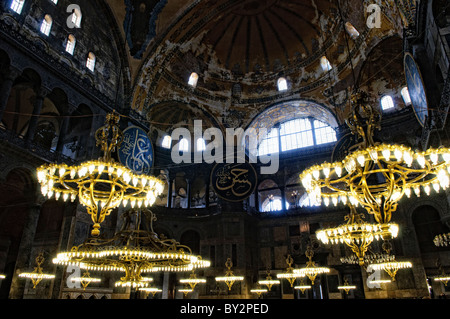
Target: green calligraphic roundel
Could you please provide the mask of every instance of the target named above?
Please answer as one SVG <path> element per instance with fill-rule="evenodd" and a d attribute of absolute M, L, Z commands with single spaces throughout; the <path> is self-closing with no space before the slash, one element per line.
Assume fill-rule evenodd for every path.
<path fill-rule="evenodd" d="M 243 200 L 249 197 L 254 191 L 257 184 L 257 175 L 255 170 L 251 164 L 246 161 L 243 163 L 219 163 L 214 166 L 211 173 L 211 185 L 218 196 L 225 200 L 234 202 Z"/>

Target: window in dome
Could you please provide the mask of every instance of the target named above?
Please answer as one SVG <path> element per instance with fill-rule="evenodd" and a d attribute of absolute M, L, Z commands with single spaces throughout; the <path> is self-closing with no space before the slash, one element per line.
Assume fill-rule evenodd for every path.
<path fill-rule="evenodd" d="M 314 120 L 313 124 L 314 128 L 314 132 L 316 140 L 316 144 L 319 145 L 321 144 L 333 142 L 337 140 L 336 137 L 336 133 L 334 129 L 325 123 L 322 122 L 317 120 Z"/>
<path fill-rule="evenodd" d="M 10 7 L 13 11 L 19 14 L 21 13 L 23 6 L 25 1 L 23 0 L 12 0 Z"/>
<path fill-rule="evenodd" d="M 51 0 L 51 2 L 52 2 L 56 5 L 58 2 L 58 0 Z"/>
<path fill-rule="evenodd" d="M 349 22 L 346 22 L 345 24 L 345 28 L 347 32 L 351 37 L 351 38 L 356 39 L 360 35 L 356 28 Z"/>
<path fill-rule="evenodd" d="M 394 103 L 392 97 L 388 95 L 381 97 L 381 107 L 383 111 L 388 110 L 394 108 Z"/>
<path fill-rule="evenodd" d="M 74 50 L 76 41 L 75 37 L 71 34 L 70 34 L 67 39 L 66 47 L 65 49 L 69 54 L 73 55 Z"/>
<path fill-rule="evenodd" d="M 285 78 L 282 77 L 277 80 L 278 91 L 286 91 L 288 89 L 287 84 L 287 82 Z"/>
<path fill-rule="evenodd" d="M 197 150 L 198 151 L 204 151 L 206 148 L 205 140 L 202 138 L 198 138 L 196 142 Z"/>
<path fill-rule="evenodd" d="M 193 87 L 196 87 L 198 79 L 198 74 L 194 72 L 192 72 L 189 78 L 188 83 L 190 85 Z"/>
<path fill-rule="evenodd" d="M 41 32 L 47 36 L 51 33 L 50 32 L 52 24 L 52 20 L 51 16 L 47 14 L 42 21 L 40 29 Z"/>
<path fill-rule="evenodd" d="M 328 70 L 329 72 L 332 68 L 332 67 L 329 61 L 326 56 L 322 56 L 324 57 L 321 57 L 320 62 L 322 69 L 327 72 Z"/>
<path fill-rule="evenodd" d="M 407 87 L 403 87 L 401 91 L 401 95 L 405 104 L 406 106 L 407 104 L 407 106 L 411 104 L 411 100 L 408 89 Z"/>
<path fill-rule="evenodd" d="M 161 146 L 164 148 L 168 149 L 172 146 L 171 145 L 172 140 L 170 135 L 165 135 L 162 141 Z"/>
<path fill-rule="evenodd" d="M 258 149 L 258 154 L 259 156 L 279 152 L 279 144 L 278 129 L 276 128 L 272 128 L 261 142 Z"/>
<path fill-rule="evenodd" d="M 88 55 L 88 57 L 86 63 L 86 67 L 93 72 L 95 67 L 96 59 L 95 55 L 91 52 Z"/>
<path fill-rule="evenodd" d="M 72 13 L 72 22 L 76 28 L 80 28 L 81 26 L 81 22 L 82 16 L 81 11 L 77 8 L 75 8 Z"/>
<path fill-rule="evenodd" d="M 189 150 L 189 143 L 187 139 L 186 138 L 182 138 L 179 143 L 179 151 L 183 151 L 184 152 Z"/>
<path fill-rule="evenodd" d="M 309 119 L 302 118 L 304 119 L 297 119 L 286 122 L 281 124 L 280 127 L 281 151 L 285 151 L 305 147 L 314 145 L 312 129 L 311 124 Z"/>

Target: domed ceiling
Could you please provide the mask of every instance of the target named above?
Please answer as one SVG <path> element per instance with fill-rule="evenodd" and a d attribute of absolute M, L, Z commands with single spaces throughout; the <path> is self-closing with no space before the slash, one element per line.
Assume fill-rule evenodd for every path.
<path fill-rule="evenodd" d="M 387 37 L 402 34 L 402 22 L 399 8 L 389 4 L 383 8 L 382 27 L 374 29 L 366 28 L 366 1 L 356 0 L 341 1 L 339 9 L 337 0 L 209 0 L 205 1 L 171 0 L 124 0 L 123 4 L 113 1 L 109 2 L 118 20 L 123 20 L 124 35 L 127 40 L 131 80 L 134 86 L 130 101 L 133 112 L 149 122 L 151 126 L 166 131 L 168 127 L 175 127 L 177 122 L 186 123 L 186 117 L 194 117 L 222 127 L 235 126 L 246 127 L 264 110 L 273 105 L 294 100 L 310 100 L 324 106 L 342 123 L 349 92 L 354 82 L 352 66 L 358 71 L 373 47 Z M 351 39 L 344 26 L 348 21 L 359 31 L 359 36 Z M 277 80 L 280 76 L 286 78 L 289 90 L 281 92 L 277 90 Z M 320 63 L 321 57 L 327 57 L 332 67 L 331 72 L 324 71 Z M 200 77 L 195 87 L 188 86 L 188 78 L 193 71 Z M 144 24 L 137 27 L 139 21 Z"/>

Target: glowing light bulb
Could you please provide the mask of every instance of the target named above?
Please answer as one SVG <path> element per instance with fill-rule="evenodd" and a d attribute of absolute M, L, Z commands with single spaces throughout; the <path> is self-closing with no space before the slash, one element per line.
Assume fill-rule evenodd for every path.
<path fill-rule="evenodd" d="M 390 150 L 388 149 L 384 149 L 382 152 L 382 154 L 385 160 L 388 161 L 390 160 Z"/>

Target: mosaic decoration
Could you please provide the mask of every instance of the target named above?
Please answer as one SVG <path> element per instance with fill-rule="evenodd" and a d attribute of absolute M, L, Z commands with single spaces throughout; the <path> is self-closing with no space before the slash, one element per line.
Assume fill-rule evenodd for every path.
<path fill-rule="evenodd" d="M 118 150 L 118 156 L 121 163 L 137 174 L 149 174 L 153 164 L 153 149 L 151 141 L 144 130 L 135 126 L 131 126 L 124 130 L 122 142 Z"/>
<path fill-rule="evenodd" d="M 137 59 L 141 59 L 149 43 L 156 35 L 156 21 L 160 13 L 167 3 L 167 0 L 153 0 L 149 1 L 137 0 L 125 0 L 126 12 L 125 18 L 123 26 L 126 34 L 126 38 L 130 49 L 130 54 Z"/>

